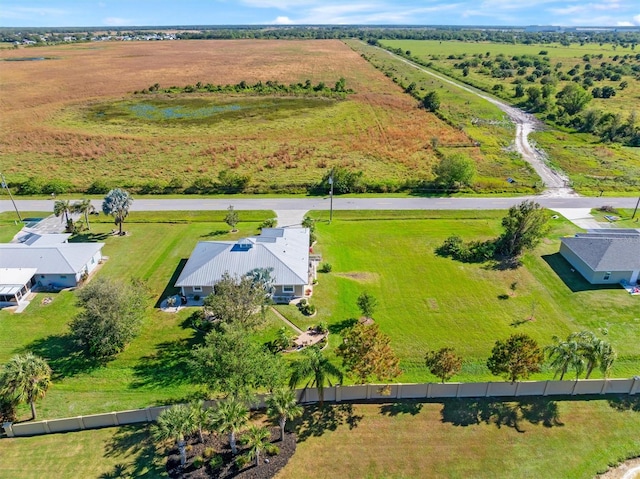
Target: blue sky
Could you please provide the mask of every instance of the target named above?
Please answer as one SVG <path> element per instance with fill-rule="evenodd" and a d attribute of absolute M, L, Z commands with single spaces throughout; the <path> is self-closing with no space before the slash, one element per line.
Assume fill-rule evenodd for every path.
<path fill-rule="evenodd" d="M 640 0 L 423 0 L 419 1 L 393 0 L 168 0 L 0 0 L 0 26 L 8 27 L 21 26 L 47 27 L 68 26 L 191 25 L 286 24 L 389 24 L 498 25 L 565 25 L 640 26 Z"/>

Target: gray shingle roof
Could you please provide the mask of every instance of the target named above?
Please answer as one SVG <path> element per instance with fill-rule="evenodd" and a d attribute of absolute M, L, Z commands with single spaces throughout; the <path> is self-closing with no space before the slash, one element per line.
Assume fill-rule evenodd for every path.
<path fill-rule="evenodd" d="M 562 242 L 594 271 L 630 271 L 640 269 L 640 234 L 636 233 L 623 234 L 617 233 L 607 235 L 606 233 L 580 234 L 574 237 L 561 238 Z"/>
<path fill-rule="evenodd" d="M 0 244 L 0 268 L 36 268 L 39 274 L 74 274 L 82 271 L 82 269 L 96 253 L 103 248 L 104 243 L 64 243 L 46 246 L 19 244 L 9 243 L 11 244 Z"/>
<path fill-rule="evenodd" d="M 309 230 L 305 228 L 264 228 L 260 236 L 245 238 L 236 242 L 198 242 L 176 283 L 176 287 L 213 286 L 226 272 L 233 276 L 242 276 L 257 268 L 269 268 L 275 285 L 308 285 L 309 245 Z"/>

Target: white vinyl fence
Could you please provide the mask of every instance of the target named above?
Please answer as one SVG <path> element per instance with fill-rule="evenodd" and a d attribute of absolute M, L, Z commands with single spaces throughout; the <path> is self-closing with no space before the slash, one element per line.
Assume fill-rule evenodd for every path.
<path fill-rule="evenodd" d="M 547 381 L 460 383 L 437 383 L 337 386 L 324 388 L 324 401 L 329 402 L 364 402 L 374 400 L 429 399 L 497 397 L 501 398 L 530 397 L 623 394 L 634 395 L 640 393 L 640 375 L 630 379 L 605 379 L 562 381 L 551 380 Z M 141 409 L 16 424 L 8 423 L 3 424 L 6 437 L 21 437 L 83 430 L 150 422 L 155 421 L 160 413 L 171 406 L 160 406 Z M 300 403 L 315 403 L 319 401 L 317 388 L 295 390 Z M 264 408 L 266 395 L 259 395 L 256 408 Z M 209 407 L 213 405 L 214 401 L 207 401 L 204 406 Z"/>

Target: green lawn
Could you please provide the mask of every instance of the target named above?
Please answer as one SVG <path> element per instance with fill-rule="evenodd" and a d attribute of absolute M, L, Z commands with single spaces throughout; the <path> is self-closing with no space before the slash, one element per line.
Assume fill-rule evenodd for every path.
<path fill-rule="evenodd" d="M 298 433 L 297 451 L 289 463 L 278 475 L 278 479 L 306 477 L 321 478 L 408 478 L 427 477 L 508 479 L 513 478 L 535 478 L 590 479 L 610 465 L 640 454 L 640 403 L 636 400 L 594 398 L 582 401 L 542 399 L 503 403 L 485 400 L 452 400 L 425 403 L 409 401 L 383 404 L 345 404 L 328 406 L 321 416 L 315 407 L 309 407 L 295 426 Z M 150 442 L 146 426 L 128 426 L 44 436 L 0 440 L 2 455 L 2 476 L 20 479 L 48 477 L 69 478 L 164 477 L 165 454 Z"/>
<path fill-rule="evenodd" d="M 283 479 L 304 477 L 325 478 L 384 478 L 393 479 L 427 477 L 440 478 L 533 478 L 592 479 L 596 473 L 606 471 L 609 465 L 640 454 L 640 408 L 637 400 L 631 401 L 635 410 L 617 408 L 620 402 L 599 399 L 588 401 L 555 401 L 544 399 L 509 403 L 472 400 L 456 400 L 428 403 L 406 402 L 388 404 L 334 405 L 322 417 L 316 412 L 309 410 L 300 421 L 297 451 L 287 466 L 276 478 Z"/>
<path fill-rule="evenodd" d="M 636 374 L 640 365 L 640 303 L 621 288 L 594 288 L 571 270 L 558 253 L 560 235 L 572 234 L 578 230 L 564 219 L 552 220 L 554 228 L 550 237 L 533 253 L 524 257 L 524 266 L 516 270 L 499 271 L 482 264 L 467 264 L 437 256 L 434 251 L 448 235 L 459 234 L 464 240 L 487 239 L 499 235 L 501 212 L 335 212 L 333 224 L 318 222 L 318 244 L 316 248 L 333 267 L 332 274 L 320 274 L 313 301 L 318 307 L 318 316 L 308 321 L 290 307 L 281 309 L 302 327 L 326 320 L 332 332 L 337 333 L 352 319 L 359 316 L 355 298 L 365 289 L 378 298 L 379 306 L 374 316 L 383 331 L 389 335 L 405 372 L 399 381 L 416 382 L 435 379 L 426 371 L 423 360 L 425 351 L 452 345 L 464 358 L 463 371 L 455 379 L 465 381 L 494 379 L 484 365 L 495 341 L 516 332 L 530 333 L 541 345 L 551 344 L 552 336 L 566 337 L 570 332 L 587 329 L 611 341 L 620 356 L 611 375 L 625 378 Z M 533 378 L 552 378 L 552 371 L 544 371 Z M 340 342 L 339 334 L 332 334 L 330 343 L 335 346 Z M 313 217 L 326 218 L 327 212 L 315 212 Z M 509 286 L 517 281 L 515 293 Z"/>

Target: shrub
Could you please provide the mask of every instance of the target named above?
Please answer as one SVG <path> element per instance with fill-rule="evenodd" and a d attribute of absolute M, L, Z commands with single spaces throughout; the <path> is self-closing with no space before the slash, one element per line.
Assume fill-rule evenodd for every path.
<path fill-rule="evenodd" d="M 275 218 L 271 218 L 264 220 L 261 224 L 258 229 L 261 230 L 265 228 L 274 228 L 277 224 L 277 219 Z"/>
<path fill-rule="evenodd" d="M 303 315 L 309 316 L 313 315 L 316 311 L 316 309 L 315 305 L 310 304 L 306 299 L 302 299 L 298 304 L 298 308 Z"/>
<path fill-rule="evenodd" d="M 243 455 L 238 455 L 235 460 L 238 469 L 242 469 L 250 463 L 252 459 L 250 455 L 248 454 L 241 454 Z"/>
<path fill-rule="evenodd" d="M 274 456 L 280 453 L 280 448 L 275 444 L 267 444 L 264 449 L 265 453 L 270 456 Z"/>
<path fill-rule="evenodd" d="M 197 469 L 198 469 L 204 466 L 205 462 L 204 458 L 202 456 L 198 456 L 194 458 L 193 463 L 193 467 Z"/>
<path fill-rule="evenodd" d="M 42 194 L 43 185 L 42 181 L 38 178 L 34 177 L 30 177 L 27 181 L 19 185 L 18 189 L 17 194 L 22 195 L 35 195 Z"/>
<path fill-rule="evenodd" d="M 203 452 L 203 457 L 207 459 L 212 458 L 213 458 L 216 453 L 214 448 L 212 447 L 206 447 Z"/>
<path fill-rule="evenodd" d="M 209 463 L 209 467 L 213 470 L 214 470 L 222 466 L 223 462 L 224 462 L 222 456 L 218 454 L 215 454 L 210 458 Z"/>
<path fill-rule="evenodd" d="M 42 185 L 42 192 L 46 194 L 63 194 L 71 191 L 72 187 L 71 183 L 61 180 L 52 180 Z"/>
<path fill-rule="evenodd" d="M 326 323 L 324 322 L 322 322 L 315 326 L 315 331 L 321 334 L 327 333 L 328 331 L 328 327 Z"/>
<path fill-rule="evenodd" d="M 319 271 L 323 273 L 330 273 L 332 270 L 332 265 L 329 263 L 323 263 L 320 268 Z"/>
<path fill-rule="evenodd" d="M 87 188 L 86 193 L 89 194 L 106 194 L 113 188 L 106 181 L 98 179 L 96 180 Z"/>

